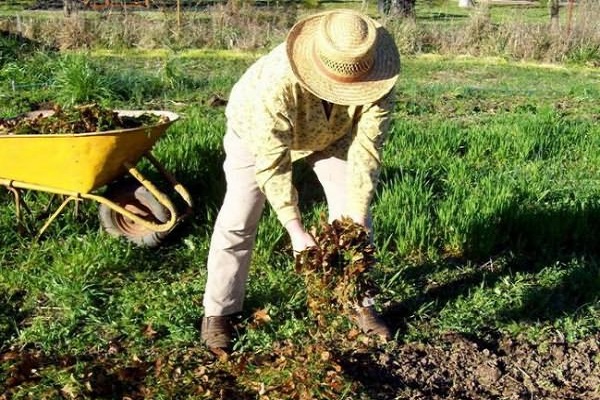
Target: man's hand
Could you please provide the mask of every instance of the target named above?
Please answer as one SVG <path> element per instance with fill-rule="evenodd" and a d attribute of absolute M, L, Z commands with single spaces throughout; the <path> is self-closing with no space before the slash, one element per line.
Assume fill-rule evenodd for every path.
<path fill-rule="evenodd" d="M 303 232 L 303 233 L 291 236 L 292 247 L 295 254 L 299 253 L 307 248 L 317 246 L 312 236 L 308 232 Z"/>
<path fill-rule="evenodd" d="M 290 237 L 292 245 L 293 250 L 295 254 L 300 252 L 310 247 L 316 246 L 314 239 L 309 233 L 305 231 L 301 223 L 297 218 L 286 223 L 285 227 Z"/>
<path fill-rule="evenodd" d="M 369 229 L 371 224 L 370 223 L 369 216 L 360 214 L 362 215 L 355 214 L 357 215 L 350 215 L 349 213 L 348 217 L 355 223 L 363 226 L 368 229 Z"/>

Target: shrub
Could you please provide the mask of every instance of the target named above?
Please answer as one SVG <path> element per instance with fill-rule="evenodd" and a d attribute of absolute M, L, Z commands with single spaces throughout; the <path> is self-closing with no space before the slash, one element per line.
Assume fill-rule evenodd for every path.
<path fill-rule="evenodd" d="M 74 54 L 65 56 L 58 63 L 53 86 L 56 90 L 56 101 L 63 106 L 70 106 L 81 103 L 92 102 L 101 102 L 113 96 L 107 76 L 83 54 Z"/>
<path fill-rule="evenodd" d="M 1 30 L 0 31 L 0 68 L 5 64 L 13 61 L 25 55 L 30 54 L 40 47 L 39 44 L 20 35 Z"/>

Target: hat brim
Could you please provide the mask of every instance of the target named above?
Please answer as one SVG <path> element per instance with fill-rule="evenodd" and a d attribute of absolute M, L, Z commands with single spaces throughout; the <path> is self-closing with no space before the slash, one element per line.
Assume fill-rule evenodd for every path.
<path fill-rule="evenodd" d="M 373 68 L 358 80 L 350 82 L 336 80 L 324 74 L 315 63 L 313 56 L 313 42 L 321 20 L 327 12 L 313 15 L 302 20 L 294 25 L 287 36 L 286 45 L 289 61 L 294 74 L 303 86 L 318 97 L 332 103 L 344 105 L 359 105 L 374 102 L 388 93 L 396 83 L 400 69 L 400 58 L 394 40 L 387 30 L 375 21 L 377 28 Z"/>

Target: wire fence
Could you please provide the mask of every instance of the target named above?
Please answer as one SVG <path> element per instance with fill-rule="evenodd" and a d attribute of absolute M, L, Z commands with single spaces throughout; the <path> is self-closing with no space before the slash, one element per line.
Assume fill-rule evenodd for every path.
<path fill-rule="evenodd" d="M 37 88 L 47 88 L 52 86 L 52 84 L 49 80 L 48 82 L 26 83 L 19 82 L 15 80 L 9 80 L 4 84 L 6 84 L 3 89 L 0 93 L 4 93 L 7 91 L 14 93 L 18 92 L 22 90 L 29 90 Z"/>

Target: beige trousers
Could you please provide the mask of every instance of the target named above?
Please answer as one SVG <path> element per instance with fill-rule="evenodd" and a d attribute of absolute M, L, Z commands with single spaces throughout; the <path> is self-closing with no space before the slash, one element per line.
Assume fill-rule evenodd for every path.
<path fill-rule="evenodd" d="M 203 303 L 205 316 L 219 316 L 232 314 L 242 311 L 246 285 L 258 225 L 265 203 L 265 197 L 258 187 L 255 177 L 254 157 L 239 137 L 229 129 L 224 138 L 224 147 L 226 155 L 223 167 L 227 185 L 224 201 L 217 217 L 211 241 L 207 264 L 208 274 Z M 342 216 L 346 207 L 346 161 L 335 157 L 321 158 L 316 153 L 309 161 L 323 188 L 327 201 L 330 221 Z"/>

